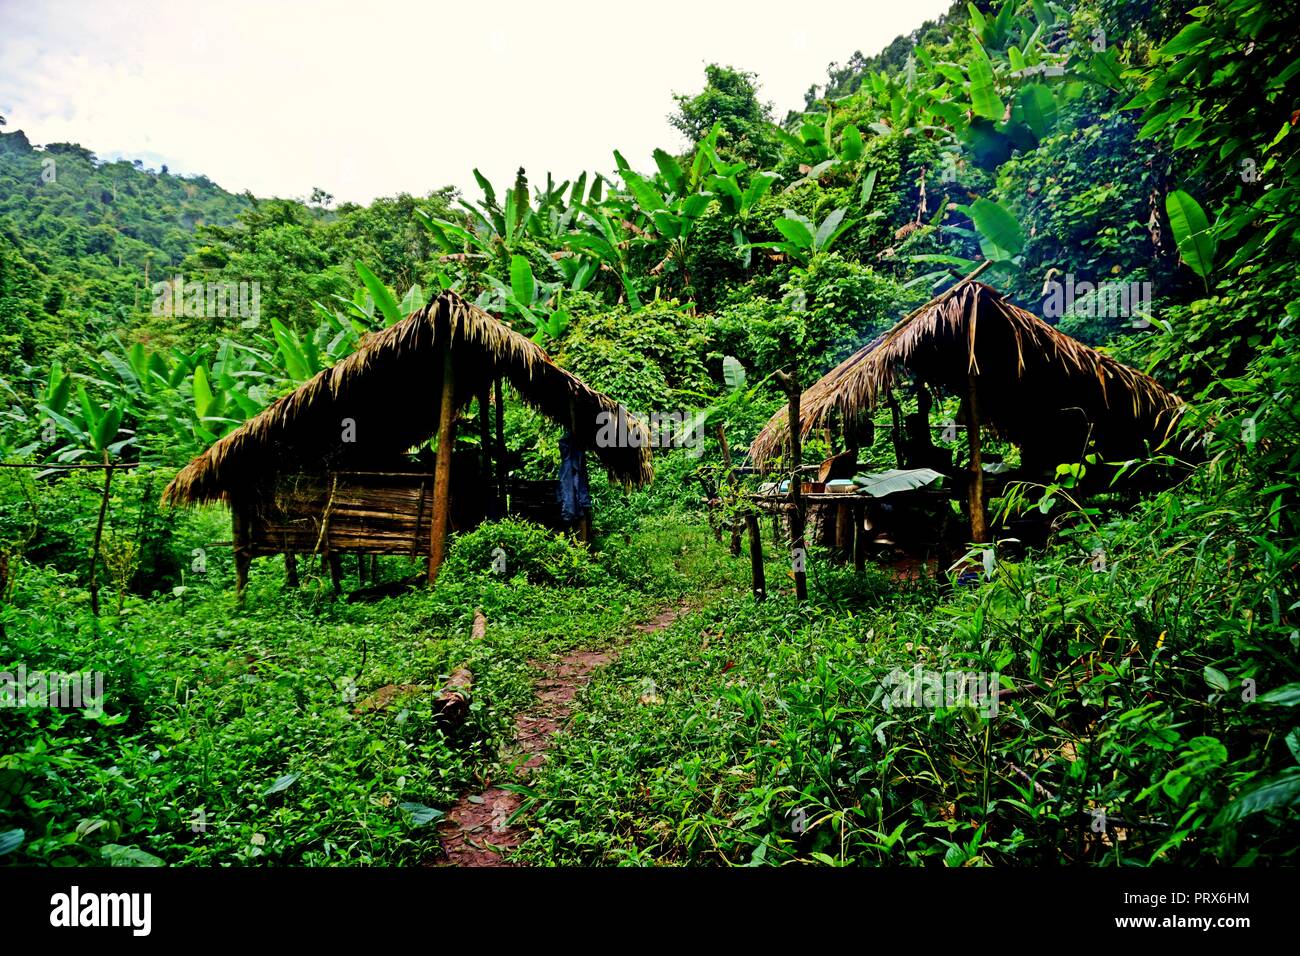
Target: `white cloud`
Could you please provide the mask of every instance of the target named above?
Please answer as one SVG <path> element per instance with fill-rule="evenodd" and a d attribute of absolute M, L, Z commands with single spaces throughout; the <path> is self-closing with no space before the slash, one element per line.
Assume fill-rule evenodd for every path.
<path fill-rule="evenodd" d="M 363 201 L 401 191 L 422 194 L 447 183 L 475 192 L 471 171 L 476 165 L 495 182 L 505 182 L 521 164 L 537 182 L 550 170 L 561 180 L 585 169 L 613 170 L 612 149 L 619 148 L 634 165 L 647 165 L 653 147 L 681 148 L 681 137 L 667 124 L 673 93 L 698 91 L 706 62 L 716 61 L 756 72 L 779 117 L 800 105 L 807 86 L 824 81 L 826 65 L 860 51 L 869 55 L 947 9 L 949 0 L 918 0 L 910 4 L 832 0 L 806 5 L 665 0 L 634 7 L 584 0 L 544 3 L 492 0 L 471 3 L 325 2 L 114 3 L 0 0 L 0 112 L 35 143 L 75 141 L 103 156 L 124 155 L 204 173 L 228 189 L 301 198 L 320 185 L 341 200 Z"/>

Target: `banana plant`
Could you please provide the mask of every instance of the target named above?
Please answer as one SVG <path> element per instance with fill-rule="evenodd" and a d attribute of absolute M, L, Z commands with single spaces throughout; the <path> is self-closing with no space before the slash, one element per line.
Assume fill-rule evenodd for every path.
<path fill-rule="evenodd" d="M 695 191 L 676 160 L 660 148 L 653 153 L 658 172 L 652 180 L 644 177 L 632 170 L 621 153 L 616 150 L 614 154 L 620 174 L 640 213 L 652 224 L 654 231 L 666 244 L 667 248 L 661 261 L 650 271 L 657 275 L 671 261 L 675 261 L 681 271 L 685 288 L 689 289 L 691 284 L 687 262 L 688 240 L 698 220 L 708 207 L 714 195 L 707 191 Z"/>
<path fill-rule="evenodd" d="M 570 321 L 569 313 L 560 306 L 560 290 L 557 283 L 539 283 L 534 276 L 531 264 L 524 256 L 516 255 L 511 260 L 510 281 L 508 285 L 496 276 L 487 273 L 485 277 L 493 286 L 512 312 L 534 326 L 533 340 L 539 344 L 547 338 L 558 339 L 562 336 Z"/>
<path fill-rule="evenodd" d="M 833 107 L 827 110 L 821 125 L 806 118 L 796 135 L 778 127 L 777 136 L 792 149 L 800 160 L 803 177 L 787 186 L 784 191 L 789 192 L 804 183 L 819 181 L 830 170 L 842 164 L 851 164 L 861 158 L 865 149 L 865 142 L 859 129 L 853 124 L 846 125 L 840 134 L 838 145 L 834 140 L 832 131 Z"/>
<path fill-rule="evenodd" d="M 89 453 L 97 459 L 120 454 L 123 449 L 134 441 L 134 430 L 120 428 L 126 411 L 124 402 L 98 403 L 90 398 L 83 383 L 77 383 L 75 388 L 76 404 L 71 403 L 72 391 L 69 375 L 59 367 L 51 370 L 50 384 L 38 407 L 40 413 L 51 421 L 63 432 L 65 443 L 56 453 L 57 460 L 62 463 L 73 462 Z M 118 440 L 119 434 L 127 436 Z"/>
<path fill-rule="evenodd" d="M 829 251 L 836 241 L 854 222 L 845 220 L 847 209 L 837 208 L 826 216 L 820 224 L 815 225 L 806 217 L 791 209 L 785 209 L 783 219 L 776 220 L 775 225 L 784 238 L 783 241 L 750 243 L 751 248 L 777 249 L 806 269 L 815 256 Z"/>
<path fill-rule="evenodd" d="M 637 284 L 632 275 L 628 250 L 635 237 L 631 225 L 625 217 L 619 216 L 616 221 L 608 215 L 605 206 L 588 203 L 580 207 L 582 218 L 579 223 L 583 228 L 564 237 L 563 244 L 572 252 L 589 257 L 599 263 L 598 267 L 613 273 L 619 281 L 628 304 L 634 311 L 641 308 Z"/>

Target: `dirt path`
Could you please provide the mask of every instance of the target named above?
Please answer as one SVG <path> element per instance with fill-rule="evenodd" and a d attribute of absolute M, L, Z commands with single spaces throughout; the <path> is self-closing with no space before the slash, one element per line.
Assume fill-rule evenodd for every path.
<path fill-rule="evenodd" d="M 533 769 L 545 762 L 553 738 L 571 714 L 577 694 L 590 680 L 596 670 L 612 662 L 617 656 L 617 649 L 603 651 L 583 650 L 571 652 L 544 667 L 544 674 L 534 683 L 535 703 L 516 716 L 516 738 L 501 756 L 505 764 L 517 763 L 516 773 L 520 780 L 527 779 Z M 501 867 L 514 865 L 502 858 L 526 840 L 527 831 L 523 826 L 506 822 L 521 806 L 524 798 L 497 785 L 478 793 L 463 795 L 447 813 L 439 828 L 445 857 L 438 865 L 472 867 Z M 649 621 L 635 625 L 634 630 L 644 634 L 666 628 L 691 607 L 684 602 L 661 612 Z"/>

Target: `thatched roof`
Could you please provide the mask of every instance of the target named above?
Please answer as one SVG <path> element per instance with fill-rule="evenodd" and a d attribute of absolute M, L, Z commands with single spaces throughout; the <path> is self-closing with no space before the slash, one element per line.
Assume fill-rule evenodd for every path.
<path fill-rule="evenodd" d="M 871 411 L 903 373 L 961 396 L 974 384 L 979 421 L 1022 448 L 1022 460 L 1042 466 L 1076 460 L 1090 437 L 1104 460 L 1127 460 L 1166 440 L 1181 411 L 1181 401 L 1149 377 L 1061 333 L 1032 314 L 1006 301 L 992 288 L 969 277 L 915 311 L 841 363 L 802 394 L 800 411 L 802 434 L 825 424 L 834 412 L 850 417 Z M 768 466 L 788 441 L 787 411 L 776 413 L 751 445 L 751 457 L 759 467 Z"/>
<path fill-rule="evenodd" d="M 613 478 L 628 485 L 643 485 L 653 476 L 648 436 L 640 422 L 629 421 L 628 429 L 642 429 L 641 447 L 598 447 L 599 412 L 617 413 L 619 404 L 555 365 L 542 348 L 452 292 L 445 292 L 430 304 L 390 327 L 366 336 L 353 354 L 320 373 L 217 442 L 181 470 L 164 492 L 165 503 L 225 500 L 266 488 L 277 474 L 339 469 L 369 470 L 395 464 L 405 452 L 430 438 L 437 431 L 442 383 L 441 346 L 450 334 L 457 408 L 464 409 L 498 374 L 511 384 L 523 400 L 553 420 L 568 427 L 572 409 L 580 443 L 593 452 Z M 341 442 L 345 418 L 355 422 L 355 442 Z"/>

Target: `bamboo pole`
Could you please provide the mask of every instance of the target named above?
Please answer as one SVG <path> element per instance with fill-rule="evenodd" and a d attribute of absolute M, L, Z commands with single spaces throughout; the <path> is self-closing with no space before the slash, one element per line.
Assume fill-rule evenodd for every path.
<path fill-rule="evenodd" d="M 440 408 L 438 442 L 433 491 L 433 511 L 430 529 L 430 548 L 427 569 L 427 580 L 430 585 L 434 584 L 444 558 L 449 517 L 450 474 L 454 434 L 454 362 L 451 347 L 450 327 L 443 349 L 442 392 Z"/>

